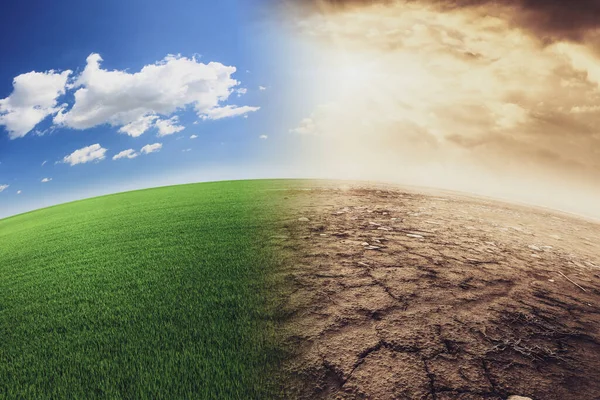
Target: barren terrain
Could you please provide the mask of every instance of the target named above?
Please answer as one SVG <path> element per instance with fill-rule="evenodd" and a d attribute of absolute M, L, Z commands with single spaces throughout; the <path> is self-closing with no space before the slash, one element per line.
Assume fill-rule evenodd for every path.
<path fill-rule="evenodd" d="M 287 317 L 281 332 L 293 353 L 283 372 L 290 380 L 283 397 L 291 398 L 354 399 L 504 399 L 513 394 L 541 400 L 563 399 L 600 400 L 600 224 L 561 213 L 450 193 L 426 193 L 397 187 L 317 182 L 302 189 L 290 190 L 287 198 L 296 214 L 284 222 L 273 238 L 280 248 L 293 255 L 282 273 L 291 288 L 282 311 Z"/>

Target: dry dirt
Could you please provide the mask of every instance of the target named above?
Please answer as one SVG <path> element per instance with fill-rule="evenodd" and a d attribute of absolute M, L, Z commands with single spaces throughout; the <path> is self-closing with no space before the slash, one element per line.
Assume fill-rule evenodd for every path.
<path fill-rule="evenodd" d="M 428 193 L 390 186 L 367 186 L 322 182 L 289 191 L 286 195 L 295 214 L 283 224 L 273 239 L 281 249 L 293 255 L 282 273 L 290 286 L 282 312 L 287 316 L 281 332 L 293 353 L 283 370 L 288 382 L 282 397 L 308 399 L 505 399 L 511 395 L 526 396 L 536 400 L 600 399 L 600 224 L 561 213 L 450 193 Z"/>

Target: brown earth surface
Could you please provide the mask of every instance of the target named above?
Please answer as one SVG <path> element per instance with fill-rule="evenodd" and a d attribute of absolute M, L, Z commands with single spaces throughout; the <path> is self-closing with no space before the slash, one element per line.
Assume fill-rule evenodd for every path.
<path fill-rule="evenodd" d="M 280 232 L 274 233 L 273 242 L 290 255 L 280 277 L 289 283 L 281 313 L 286 316 L 281 332 L 292 354 L 283 371 L 288 383 L 283 398 L 318 399 L 505 399 L 511 395 L 526 396 L 536 400 L 600 399 L 600 224 L 562 213 L 445 192 L 428 192 L 383 185 L 374 186 L 327 182 L 313 182 L 285 194 L 295 214 L 282 223 Z"/>

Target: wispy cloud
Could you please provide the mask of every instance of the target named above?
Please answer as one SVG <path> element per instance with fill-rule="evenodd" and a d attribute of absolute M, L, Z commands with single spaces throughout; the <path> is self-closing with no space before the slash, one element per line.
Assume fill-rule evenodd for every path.
<path fill-rule="evenodd" d="M 291 133 L 302 134 L 302 135 L 317 134 L 318 132 L 318 127 L 314 120 L 314 116 L 313 116 L 302 119 L 297 127 L 290 130 Z"/>
<path fill-rule="evenodd" d="M 119 130 L 119 132 L 124 133 L 132 137 L 138 137 L 151 128 L 154 123 L 159 117 L 155 115 L 143 115 L 135 120 L 123 126 Z"/>
<path fill-rule="evenodd" d="M 43 183 L 47 183 L 53 180 L 52 178 L 44 178 L 40 181 Z"/>
<path fill-rule="evenodd" d="M 268 136 L 263 134 L 264 135 L 260 135 L 259 138 L 259 139 L 264 140 L 268 139 Z"/>
<path fill-rule="evenodd" d="M 101 147 L 100 144 L 95 144 L 74 151 L 74 152 L 67 156 L 63 157 L 63 162 L 71 165 L 72 166 L 86 163 L 94 161 L 99 161 L 105 159 L 105 156 L 107 149 Z"/>
<path fill-rule="evenodd" d="M 158 129 L 158 136 L 161 137 L 174 134 L 181 131 L 186 128 L 178 124 L 178 118 L 179 117 L 175 116 L 169 119 L 157 120 L 156 124 L 155 124 Z"/>
<path fill-rule="evenodd" d="M 194 139 L 198 138 L 198 136 L 194 134 L 195 135 L 191 135 L 190 138 L 190 139 Z"/>
<path fill-rule="evenodd" d="M 138 156 L 138 152 L 137 154 L 134 149 L 129 149 L 122 151 L 111 158 L 114 160 L 116 160 L 124 158 L 131 159 L 135 158 Z"/>
<path fill-rule="evenodd" d="M 261 107 L 257 107 L 243 106 L 239 107 L 234 105 L 228 105 L 226 106 L 209 110 L 201 117 L 204 119 L 213 120 L 217 120 L 221 119 L 244 115 L 249 113 L 258 111 Z"/>
<path fill-rule="evenodd" d="M 153 144 L 148 144 L 141 148 L 141 153 L 144 154 L 149 154 L 151 153 L 160 151 L 161 148 L 162 150 L 162 143 L 155 143 Z"/>
<path fill-rule="evenodd" d="M 0 193 L 7 189 L 10 185 L 4 184 L 2 185 L 0 185 Z"/>

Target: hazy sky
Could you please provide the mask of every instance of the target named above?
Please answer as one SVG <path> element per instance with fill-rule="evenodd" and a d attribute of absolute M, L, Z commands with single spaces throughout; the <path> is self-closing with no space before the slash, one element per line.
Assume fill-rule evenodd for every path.
<path fill-rule="evenodd" d="M 0 32 L 2 61 L 0 72 L 0 216 L 83 197 L 129 189 L 203 180 L 260 177 L 307 177 L 369 179 L 448 188 L 522 201 L 600 217 L 600 7 L 595 0 L 575 1 L 509 0 L 505 1 L 441 0 L 315 0 L 137 1 L 82 2 L 73 0 L 52 4 L 45 2 L 11 2 L 0 15 Z"/>
<path fill-rule="evenodd" d="M 312 159 L 320 163 L 320 169 L 334 175 L 392 180 L 464 190 L 539 204 L 600 217 L 600 3 L 593 1 L 460 1 L 424 0 L 372 1 L 288 1 L 283 14 L 294 28 L 296 40 L 304 46 L 313 48 L 313 96 L 322 101 L 291 130 L 294 134 L 308 136 L 313 142 Z"/>

